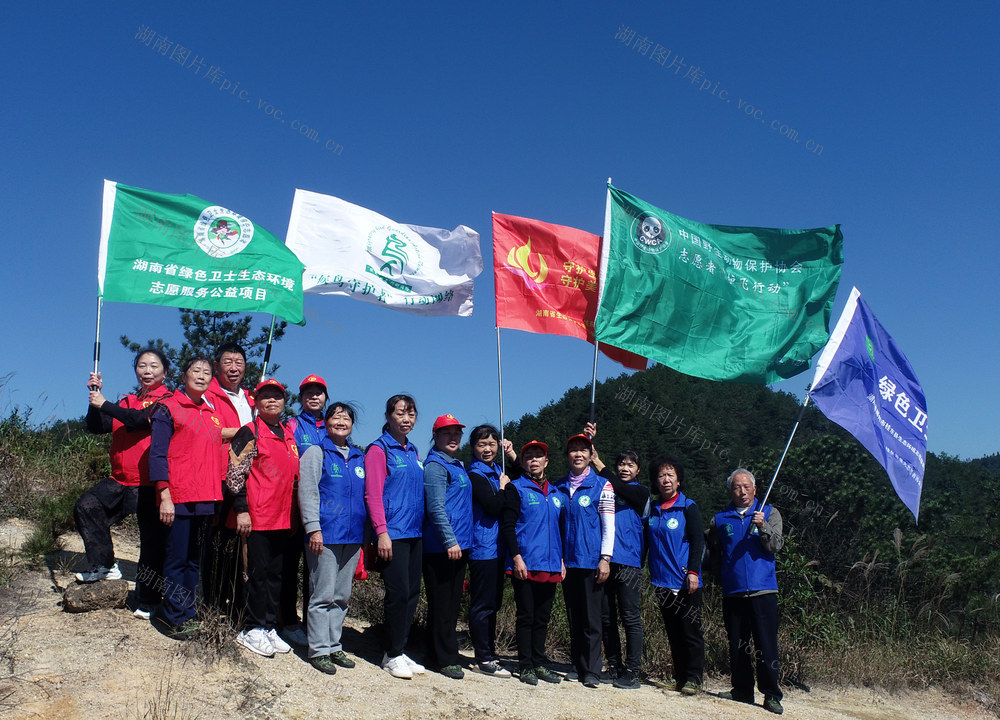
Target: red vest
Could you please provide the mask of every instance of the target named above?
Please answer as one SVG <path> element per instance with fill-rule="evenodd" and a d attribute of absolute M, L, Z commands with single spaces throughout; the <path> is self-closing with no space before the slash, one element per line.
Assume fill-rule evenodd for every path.
<path fill-rule="evenodd" d="M 219 418 L 225 428 L 238 428 L 242 426 L 237 411 L 225 390 L 214 376 L 205 394 L 205 395 L 215 407 Z M 254 408 L 254 400 L 242 387 L 238 390 L 247 399 L 250 409 Z"/>
<path fill-rule="evenodd" d="M 299 456 L 290 423 L 283 425 L 285 439 L 277 437 L 269 427 L 259 417 L 247 425 L 256 433 L 257 455 L 252 464 L 246 487 L 249 510 L 253 531 L 290 529 L 292 503 L 299 476 Z M 231 510 L 226 523 L 229 528 L 236 528 L 236 514 Z"/>
<path fill-rule="evenodd" d="M 169 411 L 173 422 L 173 431 L 168 450 L 168 464 L 169 484 L 172 502 L 177 503 L 222 500 L 222 487 L 228 463 L 228 445 L 222 441 L 221 434 L 222 423 L 217 412 L 204 401 L 197 406 L 182 390 L 178 390 L 163 402 Z"/>
<path fill-rule="evenodd" d="M 150 428 L 128 430 L 119 420 L 112 418 L 112 440 L 110 452 L 111 474 L 114 479 L 121 484 L 129 487 L 150 485 L 148 464 L 151 432 Z M 134 394 L 127 395 L 118 402 L 121 407 L 131 409 L 143 409 L 168 397 L 172 393 L 165 386 L 161 385 L 141 397 Z"/>

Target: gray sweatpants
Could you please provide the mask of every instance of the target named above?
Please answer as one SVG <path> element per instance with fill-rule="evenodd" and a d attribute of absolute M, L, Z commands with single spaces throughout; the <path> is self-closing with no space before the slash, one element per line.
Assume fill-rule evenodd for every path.
<path fill-rule="evenodd" d="M 307 626 L 310 658 L 323 656 L 342 650 L 341 637 L 352 589 L 353 577 L 360 555 L 360 543 L 325 545 L 319 557 L 307 549 L 305 554 L 309 571 L 310 591 Z"/>

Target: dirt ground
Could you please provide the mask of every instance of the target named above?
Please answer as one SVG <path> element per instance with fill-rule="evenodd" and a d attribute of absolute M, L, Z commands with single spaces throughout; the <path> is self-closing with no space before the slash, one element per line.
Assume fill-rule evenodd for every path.
<path fill-rule="evenodd" d="M 729 688 L 723 678 L 707 678 L 705 693 L 691 699 L 647 684 L 634 691 L 616 690 L 609 683 L 592 691 L 575 682 L 529 687 L 515 679 L 489 678 L 469 672 L 460 682 L 430 672 L 408 681 L 393 678 L 377 666 L 381 656 L 373 628 L 349 619 L 343 643 L 359 666 L 327 677 L 310 667 L 301 651 L 266 659 L 235 648 L 210 661 L 192 645 L 171 640 L 125 609 L 78 614 L 63 613 L 60 603 L 63 589 L 75 580 L 70 572 L 83 567 L 82 546 L 77 535 L 63 537 L 63 552 L 49 556 L 46 568 L 25 573 L 0 598 L 0 718 L 139 718 L 184 720 L 194 718 L 293 718 L 297 719 L 382 718 L 652 718 L 695 716 L 716 719 L 773 717 L 763 709 L 721 700 L 716 694 Z M 854 718 L 861 720 L 891 720 L 911 718 L 970 720 L 991 717 L 980 705 L 931 690 L 891 694 L 873 689 L 820 687 L 808 692 L 789 690 L 784 702 L 786 716 L 811 719 Z M 134 579 L 137 549 L 123 538 L 116 538 L 116 549 L 125 579 Z M 0 528 L 0 547 L 16 546 L 27 530 L 23 524 L 10 523 Z"/>

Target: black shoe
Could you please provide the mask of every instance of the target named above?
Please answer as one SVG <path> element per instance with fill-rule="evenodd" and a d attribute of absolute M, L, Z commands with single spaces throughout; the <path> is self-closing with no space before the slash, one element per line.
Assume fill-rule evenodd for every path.
<path fill-rule="evenodd" d="M 337 673 L 337 668 L 330 655 L 320 655 L 309 659 L 310 664 L 319 671 L 329 675 L 333 675 Z"/>
<path fill-rule="evenodd" d="M 600 680 L 599 676 L 592 674 L 586 674 L 583 678 L 583 686 L 590 688 L 598 688 L 600 685 Z"/>
<path fill-rule="evenodd" d="M 519 673 L 520 682 L 535 686 L 537 686 L 538 680 L 534 669 L 526 668 L 522 668 Z"/>
<path fill-rule="evenodd" d="M 607 670 L 608 677 L 613 681 L 619 678 L 626 671 L 620 666 L 616 664 L 610 664 Z"/>
<path fill-rule="evenodd" d="M 783 714 L 783 707 L 778 699 L 770 696 L 766 696 L 763 705 L 764 709 L 775 714 Z"/>
<path fill-rule="evenodd" d="M 695 681 L 687 681 L 679 688 L 679 692 L 683 695 L 688 696 L 693 696 L 698 694 L 701 690 L 700 684 Z"/>
<path fill-rule="evenodd" d="M 719 694 L 719 698 L 749 704 L 754 704 L 754 697 L 752 693 L 747 695 L 733 689 Z"/>
<path fill-rule="evenodd" d="M 637 674 L 627 669 L 620 672 L 613 682 L 613 687 L 621 689 L 637 689 L 640 687 L 640 683 Z"/>
<path fill-rule="evenodd" d="M 347 669 L 351 669 L 356 667 L 356 663 L 352 660 L 342 651 L 337 651 L 330 654 L 329 656 L 332 662 L 338 666 Z"/>
<path fill-rule="evenodd" d="M 464 672 L 459 665 L 455 664 L 456 665 L 449 665 L 440 667 L 437 669 L 440 674 L 451 679 L 460 680 L 464 678 Z"/>
<path fill-rule="evenodd" d="M 556 673 L 543 666 L 539 666 L 533 670 L 537 678 L 548 683 L 557 684 L 562 681 L 562 677 Z"/>

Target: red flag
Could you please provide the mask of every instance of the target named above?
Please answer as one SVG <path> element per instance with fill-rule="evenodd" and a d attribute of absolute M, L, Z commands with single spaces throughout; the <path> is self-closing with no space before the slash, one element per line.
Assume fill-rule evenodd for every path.
<path fill-rule="evenodd" d="M 600 237 L 577 229 L 514 216 L 493 213 L 493 245 L 496 298 L 496 326 L 540 333 L 566 335 L 594 342 L 594 323 L 598 301 L 598 278 Z M 644 357 L 601 343 L 600 348 L 607 356 L 629 368 L 645 370 L 647 361 Z"/>

